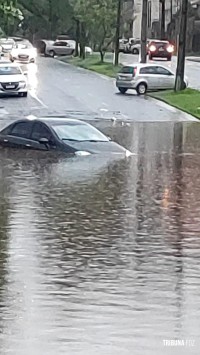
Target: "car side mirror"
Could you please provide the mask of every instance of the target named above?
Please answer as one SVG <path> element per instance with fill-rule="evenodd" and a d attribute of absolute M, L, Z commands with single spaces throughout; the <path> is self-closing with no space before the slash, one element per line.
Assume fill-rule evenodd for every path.
<path fill-rule="evenodd" d="M 39 141 L 40 145 L 41 144 L 47 145 L 49 142 L 50 141 L 46 138 L 40 138 Z"/>

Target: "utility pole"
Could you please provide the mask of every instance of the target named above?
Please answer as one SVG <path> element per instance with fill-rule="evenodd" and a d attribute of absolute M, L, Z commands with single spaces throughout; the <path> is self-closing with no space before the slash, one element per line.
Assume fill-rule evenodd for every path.
<path fill-rule="evenodd" d="M 147 41 L 147 14 L 148 0 L 143 0 L 142 7 L 142 14 L 141 31 L 141 63 L 146 63 L 147 55 L 147 47 L 146 49 Z"/>
<path fill-rule="evenodd" d="M 165 0 L 160 0 L 161 6 L 161 40 L 165 39 Z"/>
<path fill-rule="evenodd" d="M 181 21 L 180 22 L 179 38 L 178 49 L 178 56 L 177 63 L 176 76 L 175 87 L 175 91 L 179 91 L 184 89 L 185 87 L 184 79 L 185 65 L 185 60 L 186 44 L 187 24 L 188 3 L 188 0 L 182 0 L 182 4 L 180 14 Z"/>
<path fill-rule="evenodd" d="M 172 22 L 173 16 L 173 0 L 170 0 L 170 22 Z"/>
<path fill-rule="evenodd" d="M 118 1 L 117 8 L 117 21 L 116 25 L 115 42 L 115 51 L 114 56 L 115 56 L 114 60 L 114 64 L 116 67 L 119 63 L 119 42 L 121 22 L 121 12 L 122 4 L 122 0 L 116 0 Z"/>

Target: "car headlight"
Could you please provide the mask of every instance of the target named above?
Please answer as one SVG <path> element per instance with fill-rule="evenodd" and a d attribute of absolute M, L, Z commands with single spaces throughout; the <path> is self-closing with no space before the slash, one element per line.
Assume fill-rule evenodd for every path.
<path fill-rule="evenodd" d="M 156 51 L 156 46 L 155 45 L 151 45 L 149 48 L 150 52 L 152 52 Z"/>
<path fill-rule="evenodd" d="M 78 151 L 74 153 L 76 154 L 74 155 L 81 156 L 87 156 L 92 154 L 86 151 Z"/>
<path fill-rule="evenodd" d="M 133 153 L 128 150 L 126 150 L 125 155 L 127 157 L 131 157 L 129 156 L 135 155 Z"/>
<path fill-rule="evenodd" d="M 26 82 L 24 81 L 20 81 L 19 84 L 20 89 L 21 88 L 25 88 L 26 86 Z"/>
<path fill-rule="evenodd" d="M 167 50 L 169 53 L 173 53 L 174 49 L 175 48 L 171 45 L 170 44 L 167 48 Z"/>

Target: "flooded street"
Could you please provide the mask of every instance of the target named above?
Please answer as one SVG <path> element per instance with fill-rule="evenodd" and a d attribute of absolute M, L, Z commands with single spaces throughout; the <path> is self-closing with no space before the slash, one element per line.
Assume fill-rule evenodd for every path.
<path fill-rule="evenodd" d="M 131 122 L 128 126 L 106 121 L 95 125 L 136 154 L 128 160 L 115 160 L 108 157 L 80 157 L 74 158 L 60 157 L 43 152 L 6 151 L 0 150 L 1 165 L 0 170 L 0 354 L 21 355 L 124 355 L 199 354 L 200 312 L 200 187 L 199 183 L 200 127 L 198 123 L 146 123 Z M 166 346 L 165 340 L 182 339 L 186 346 Z"/>

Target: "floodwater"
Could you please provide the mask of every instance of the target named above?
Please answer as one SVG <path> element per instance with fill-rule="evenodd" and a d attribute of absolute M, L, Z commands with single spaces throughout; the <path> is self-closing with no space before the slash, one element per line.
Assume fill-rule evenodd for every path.
<path fill-rule="evenodd" d="M 200 125 L 196 123 L 136 123 L 129 126 L 106 123 L 102 129 L 136 154 L 127 161 L 100 157 L 65 158 L 34 152 L 0 151 L 0 354 L 23 355 L 124 355 L 199 354 L 200 314 L 200 174 L 199 166 L 200 150 Z M 174 346 L 166 342 L 175 339 L 180 342 Z"/>

